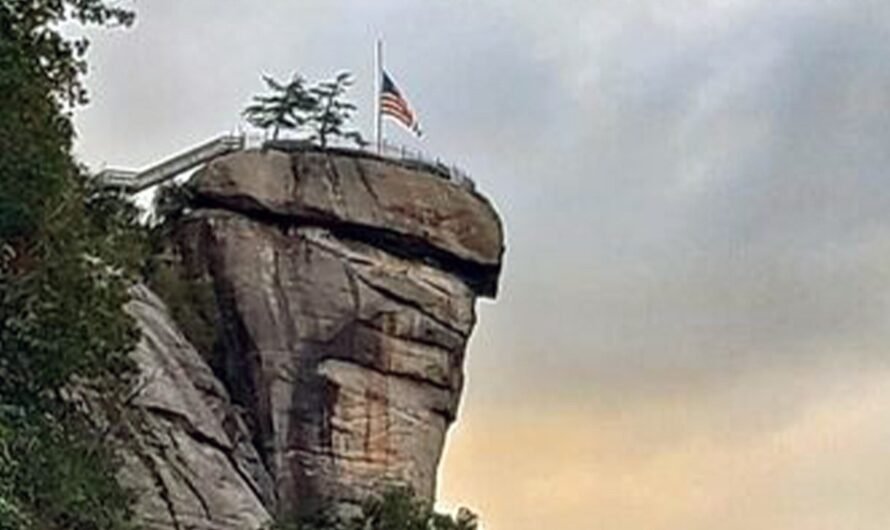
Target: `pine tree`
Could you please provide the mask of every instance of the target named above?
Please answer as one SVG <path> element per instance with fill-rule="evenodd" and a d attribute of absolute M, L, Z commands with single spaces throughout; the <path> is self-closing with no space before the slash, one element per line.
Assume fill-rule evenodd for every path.
<path fill-rule="evenodd" d="M 308 125 L 313 131 L 311 139 L 316 142 L 323 148 L 327 146 L 330 138 L 342 138 L 353 142 L 361 146 L 366 144 L 359 132 L 345 129 L 356 109 L 355 105 L 343 99 L 348 89 L 353 85 L 352 75 L 347 72 L 341 72 L 331 81 L 324 81 L 309 89 L 315 100 L 315 107 L 309 116 L 307 121 Z"/>
<path fill-rule="evenodd" d="M 305 81 L 300 75 L 294 75 L 289 83 L 282 83 L 269 76 L 262 77 L 271 93 L 267 95 L 258 95 L 253 98 L 254 102 L 244 110 L 243 114 L 249 123 L 258 128 L 272 131 L 272 139 L 277 140 L 281 130 L 300 130 L 305 126 L 309 115 L 316 106 L 316 102 L 305 85 Z"/>
<path fill-rule="evenodd" d="M 244 117 L 253 126 L 271 132 L 272 140 L 278 140 L 281 131 L 292 131 L 298 138 L 315 143 L 323 148 L 328 146 L 331 139 L 343 139 L 361 146 L 367 145 L 360 133 L 346 128 L 356 109 L 355 105 L 345 100 L 346 93 L 353 83 L 351 75 L 347 72 L 340 72 L 333 80 L 319 82 L 309 87 L 303 77 L 297 74 L 293 75 L 290 82 L 282 83 L 269 76 L 262 77 L 269 90 L 268 94 L 254 96 L 253 101 L 243 112 Z"/>

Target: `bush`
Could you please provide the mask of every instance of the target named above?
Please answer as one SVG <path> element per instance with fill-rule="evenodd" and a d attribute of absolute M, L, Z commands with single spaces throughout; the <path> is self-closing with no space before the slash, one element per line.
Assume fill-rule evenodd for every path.
<path fill-rule="evenodd" d="M 430 502 L 417 498 L 411 489 L 406 487 L 386 488 L 381 495 L 368 498 L 362 505 L 359 515 L 349 516 L 338 515 L 336 507 L 329 507 L 318 513 L 293 520 L 279 522 L 273 525 L 273 530 L 477 530 L 478 522 L 476 515 L 462 507 L 455 516 L 437 513 Z"/>

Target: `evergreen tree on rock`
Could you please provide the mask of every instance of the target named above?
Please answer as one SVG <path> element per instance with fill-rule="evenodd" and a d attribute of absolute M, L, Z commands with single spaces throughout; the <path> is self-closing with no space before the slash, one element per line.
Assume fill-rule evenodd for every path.
<path fill-rule="evenodd" d="M 312 142 L 323 148 L 330 145 L 331 140 L 340 139 L 362 146 L 367 144 L 359 132 L 347 128 L 356 109 L 355 105 L 345 100 L 346 93 L 353 84 L 352 75 L 347 72 L 341 72 L 332 80 L 320 82 L 310 86 L 300 74 L 293 74 L 290 82 L 283 83 L 270 76 L 262 76 L 270 93 L 254 96 L 252 103 L 243 111 L 244 118 L 253 126 L 271 132 L 272 140 L 278 140 L 282 131 L 292 131 L 298 138 Z"/>

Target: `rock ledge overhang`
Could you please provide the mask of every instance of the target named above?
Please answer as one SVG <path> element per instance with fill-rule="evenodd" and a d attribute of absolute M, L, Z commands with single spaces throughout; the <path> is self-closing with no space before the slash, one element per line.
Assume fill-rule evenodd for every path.
<path fill-rule="evenodd" d="M 463 388 L 466 347 L 476 323 L 476 298 L 496 295 L 504 248 L 502 224 L 488 199 L 429 170 L 412 167 L 365 153 L 300 146 L 283 149 L 249 150 L 217 158 L 196 173 L 191 182 L 192 210 L 169 225 L 166 273 L 176 279 L 166 293 L 172 308 L 169 313 L 158 303 L 134 307 L 158 309 L 136 313 L 145 324 L 142 366 L 152 372 L 166 355 L 195 367 L 163 388 L 167 391 L 199 381 L 198 399 L 160 409 L 158 424 L 176 440 L 193 440 L 204 431 L 217 433 L 216 422 L 228 429 L 220 452 L 196 444 L 163 445 L 157 472 L 166 473 L 166 460 L 185 463 L 164 477 L 135 466 L 140 482 L 157 492 L 145 498 L 157 520 L 189 521 L 184 526 L 212 530 L 253 527 L 269 514 L 308 513 L 331 502 L 355 506 L 390 482 L 410 485 L 421 498 L 434 499 L 438 466 L 449 426 L 456 419 Z M 235 458 L 217 481 L 207 480 L 207 488 L 231 487 L 235 490 L 203 495 L 198 477 L 207 474 L 205 461 L 189 455 Z M 160 422 L 203 400 L 211 412 L 192 422 Z M 181 315 L 183 339 L 170 330 L 168 340 L 153 340 L 173 324 L 171 314 Z M 215 505 L 219 502 L 236 508 L 236 515 Z M 182 353 L 177 343 L 191 343 Z"/>
<path fill-rule="evenodd" d="M 357 240 L 402 257 L 422 260 L 461 278 L 481 296 L 496 296 L 504 248 L 502 224 L 492 205 L 484 196 L 429 171 L 410 167 L 360 151 L 299 149 L 288 152 L 270 149 L 244 151 L 218 158 L 197 173 L 192 182 L 198 207 L 221 208 L 276 224 L 316 225 L 327 229 L 343 240 Z"/>

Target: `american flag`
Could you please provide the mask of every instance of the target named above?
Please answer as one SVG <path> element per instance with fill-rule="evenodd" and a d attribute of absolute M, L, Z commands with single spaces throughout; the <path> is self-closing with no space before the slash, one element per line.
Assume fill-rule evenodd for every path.
<path fill-rule="evenodd" d="M 422 134 L 419 122 L 415 114 L 406 100 L 402 95 L 389 75 L 383 70 L 380 98 L 380 110 L 381 114 L 390 116 L 394 118 L 406 127 L 413 131 L 419 138 Z"/>

